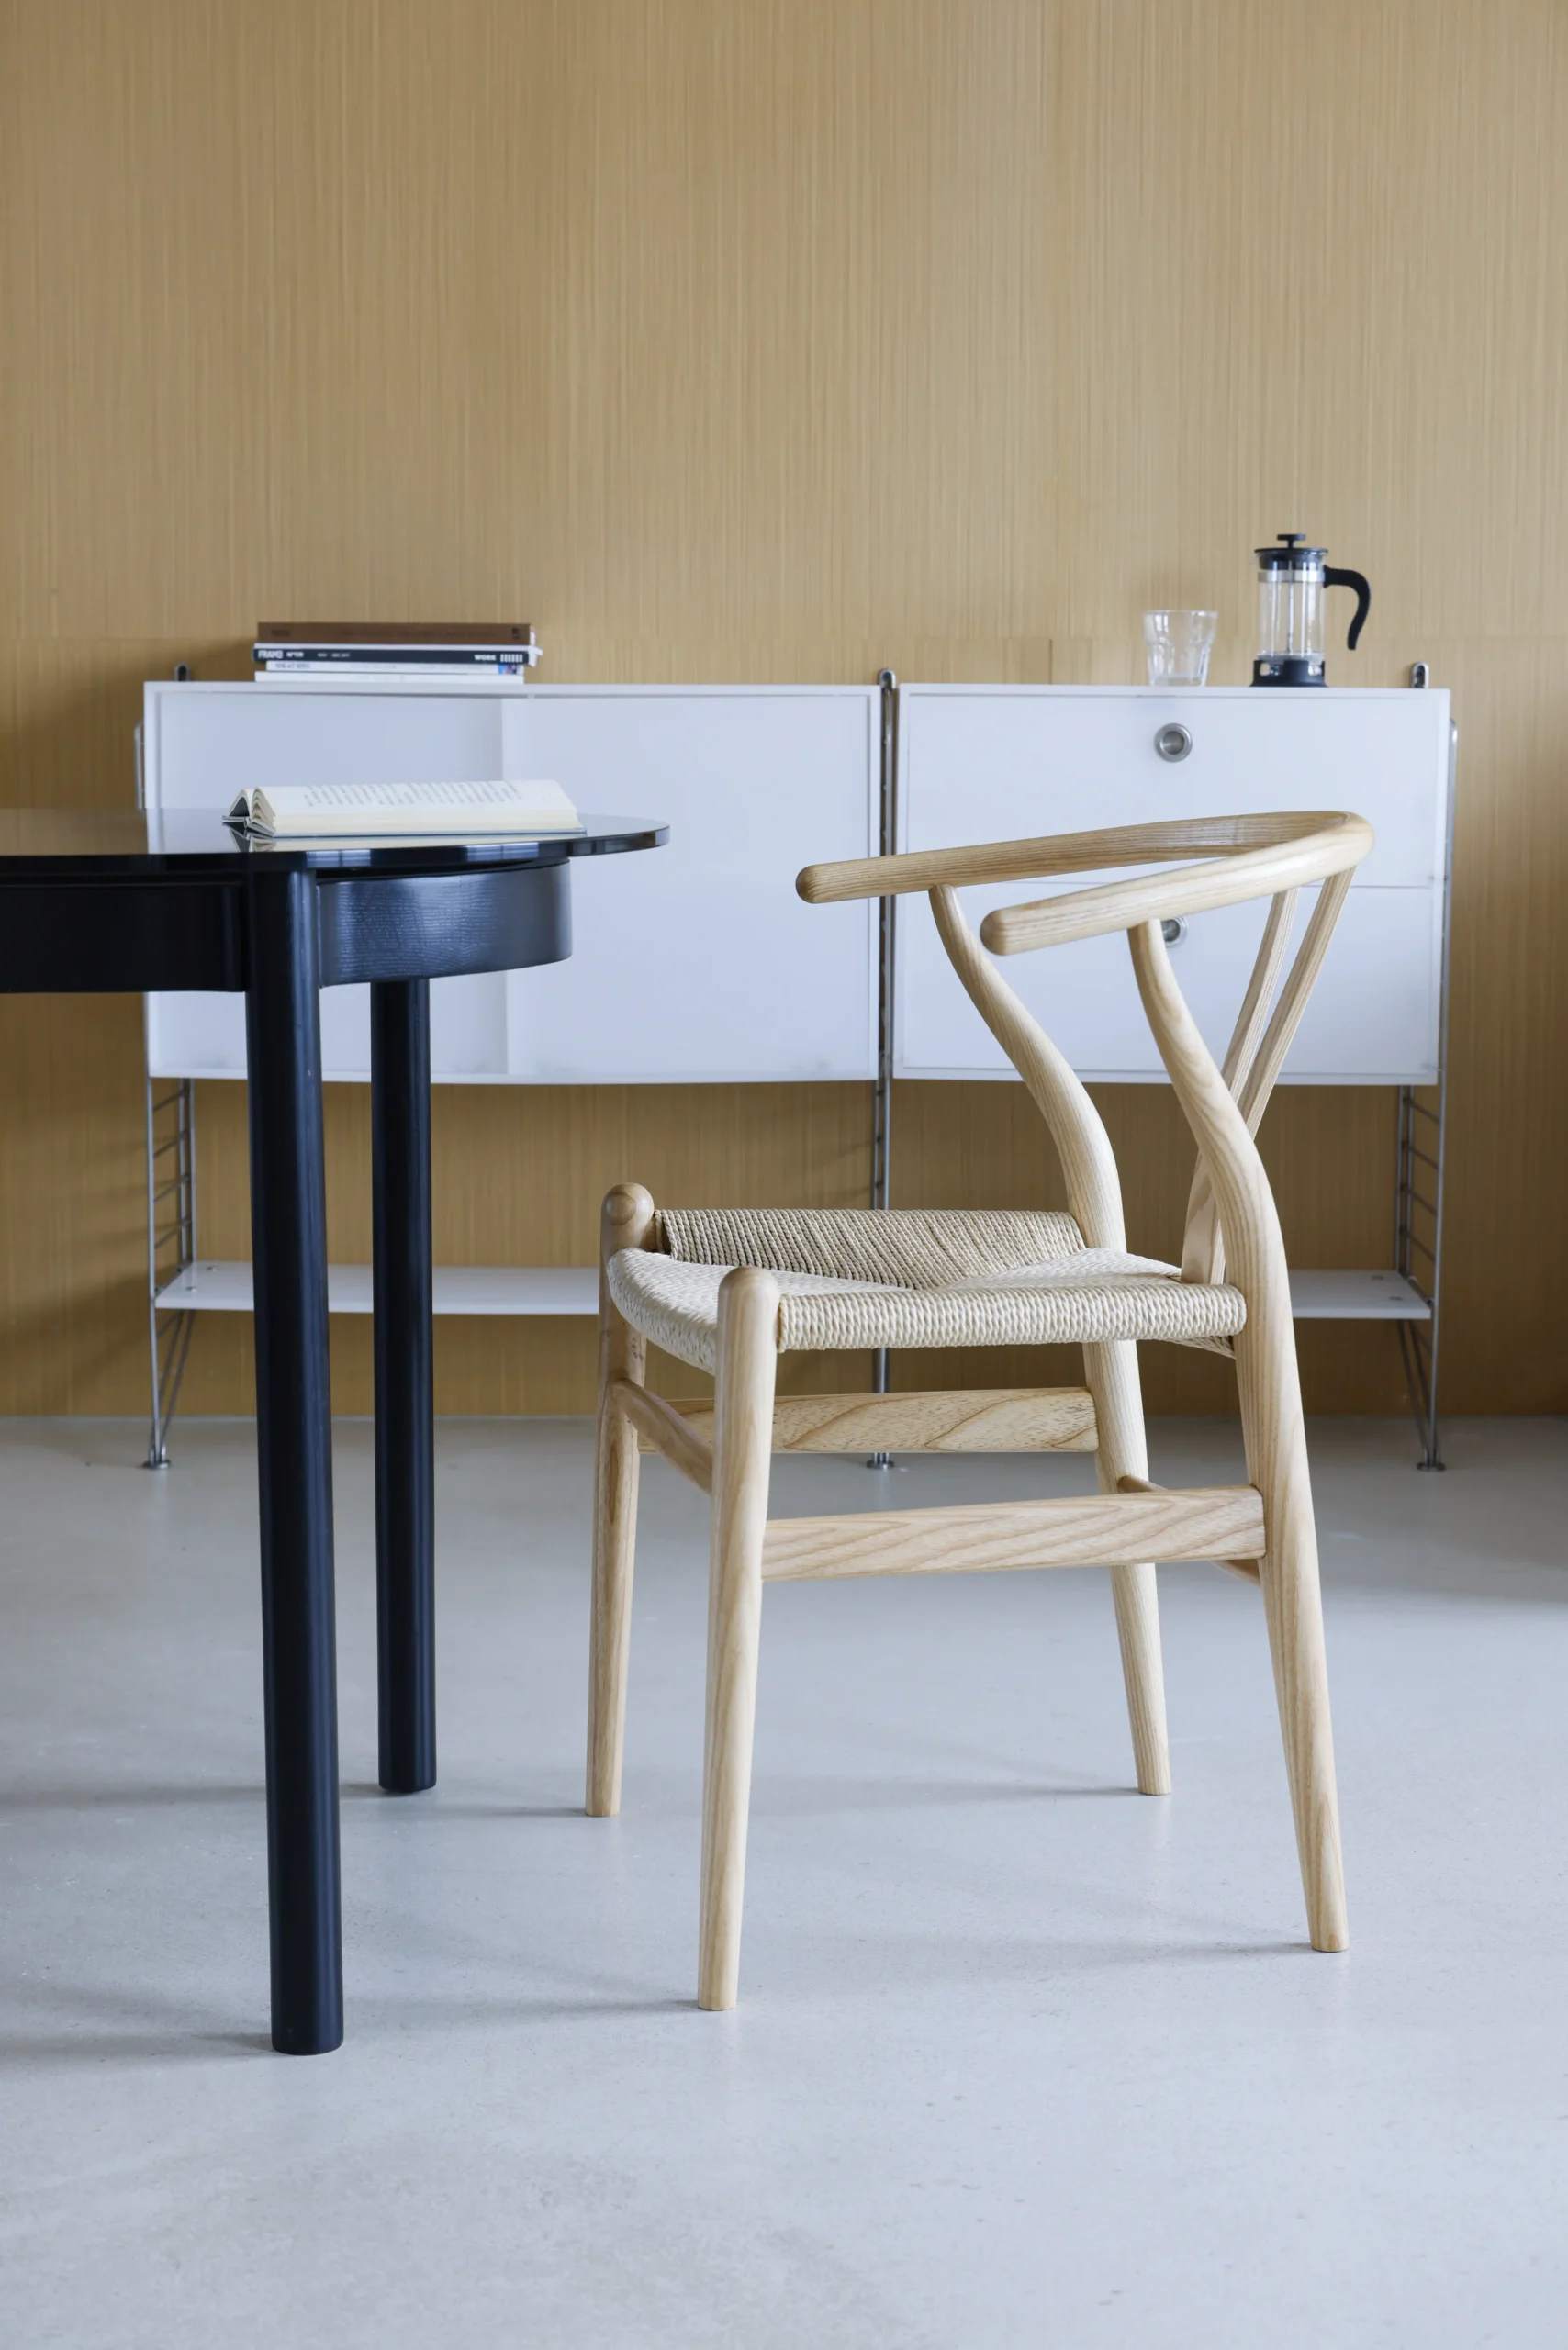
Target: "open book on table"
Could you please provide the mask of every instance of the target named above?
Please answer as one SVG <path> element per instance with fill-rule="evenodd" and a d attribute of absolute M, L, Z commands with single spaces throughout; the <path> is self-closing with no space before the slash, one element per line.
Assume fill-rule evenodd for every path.
<path fill-rule="evenodd" d="M 577 810 L 557 783 L 548 780 L 480 780 L 375 784 L 280 784 L 241 792 L 228 811 L 227 823 L 248 835 L 265 840 L 494 839 L 581 833 L 584 829 Z"/>

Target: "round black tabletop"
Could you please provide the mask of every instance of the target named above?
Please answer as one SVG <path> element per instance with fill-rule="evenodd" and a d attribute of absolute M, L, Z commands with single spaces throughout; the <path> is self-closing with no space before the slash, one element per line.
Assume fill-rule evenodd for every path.
<path fill-rule="evenodd" d="M 668 827 L 656 820 L 585 812 L 582 833 L 467 841 L 445 838 L 273 843 L 248 838 L 230 829 L 217 810 L 81 811 L 23 808 L 0 810 L 0 881 L 236 880 L 261 864 L 273 872 L 308 870 L 322 875 L 437 876 L 523 866 L 546 867 L 581 858 L 657 847 L 667 843 Z"/>
<path fill-rule="evenodd" d="M 276 915 L 283 899 L 302 892 L 312 903 L 312 984 L 415 980 L 522 968 L 565 959 L 571 952 L 569 871 L 576 861 L 664 845 L 668 827 L 654 820 L 587 814 L 581 833 L 466 841 L 443 838 L 269 844 L 232 831 L 216 811 L 129 811 L 0 810 L 0 992 L 248 990 L 258 968 L 255 929 Z"/>

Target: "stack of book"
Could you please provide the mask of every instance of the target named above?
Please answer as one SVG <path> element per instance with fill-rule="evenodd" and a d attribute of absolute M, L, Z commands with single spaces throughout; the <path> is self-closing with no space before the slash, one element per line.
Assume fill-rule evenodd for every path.
<path fill-rule="evenodd" d="M 263 623 L 259 626 L 252 654 L 258 676 L 420 677 L 446 682 L 465 676 L 521 676 L 542 657 L 532 625 L 524 623 L 476 624 Z"/>

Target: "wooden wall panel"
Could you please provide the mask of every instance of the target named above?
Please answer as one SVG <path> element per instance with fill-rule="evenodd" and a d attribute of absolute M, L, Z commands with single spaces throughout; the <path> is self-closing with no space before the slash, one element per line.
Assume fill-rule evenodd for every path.
<path fill-rule="evenodd" d="M 1390 638 L 1568 633 L 1568 547 L 1560 525 L 1568 477 L 1560 391 L 1562 359 L 1560 241 L 1568 208 L 1568 17 L 1549 0 L 1356 1 L 1306 8 L 1205 0 L 1062 6 L 1056 145 L 1060 261 L 1060 460 L 1066 634 L 1125 638 L 1147 602 L 1241 605 L 1238 552 L 1278 528 L 1305 528 L 1374 583 L 1369 652 Z"/>
<path fill-rule="evenodd" d="M 0 797 L 9 803 L 123 801 L 143 676 L 244 676 L 250 630 L 263 611 L 531 616 L 554 679 L 1002 678 L 1112 681 L 1138 675 L 1137 614 L 1151 600 L 1217 604 L 1216 682 L 1248 674 L 1250 546 L 1282 526 L 1307 528 L 1373 579 L 1370 632 L 1338 680 L 1392 684 L 1420 656 L 1453 688 L 1461 731 L 1447 1393 L 1455 1408 L 1559 1409 L 1568 1398 L 1558 1170 L 1563 1159 L 1568 562 L 1560 256 L 1568 229 L 1568 23 L 1554 0 L 1326 0 L 1312 11 L 1262 0 L 376 0 L 0 1 Z M 0 1006 L 0 1410 L 133 1409 L 144 1400 L 139 1024 L 134 1005 L 60 1002 Z M 625 1172 L 689 1199 L 853 1200 L 868 1179 L 864 1088 L 442 1091 L 436 1114 L 440 1248 L 455 1259 L 586 1258 L 598 1192 Z M 1298 1259 L 1381 1261 L 1389 1225 L 1390 1097 L 1282 1094 L 1264 1136 Z M 1015 1089 L 902 1087 L 897 1106 L 897 1198 L 981 1202 L 1055 1196 L 1030 1111 Z M 543 1322 L 442 1326 L 439 1394 L 449 1409 L 581 1409 L 589 1390 L 587 1329 Z M 1142 1245 L 1171 1245 L 1187 1158 L 1168 1098 L 1106 1093 Z M 1388 1333 L 1315 1328 L 1302 1342 L 1309 1397 L 1318 1407 L 1394 1409 L 1401 1393 Z M 243 1248 L 245 1192 L 240 1094 L 201 1090 L 204 1246 Z M 331 1223 L 341 1248 L 367 1252 L 365 1096 L 343 1088 L 330 1108 Z M 233 1320 L 200 1331 L 187 1393 L 196 1409 L 249 1408 L 249 1328 Z M 1151 1397 L 1174 1409 L 1224 1399 L 1215 1365 L 1170 1352 L 1150 1360 Z M 336 1326 L 339 1403 L 368 1402 L 367 1331 Z"/>

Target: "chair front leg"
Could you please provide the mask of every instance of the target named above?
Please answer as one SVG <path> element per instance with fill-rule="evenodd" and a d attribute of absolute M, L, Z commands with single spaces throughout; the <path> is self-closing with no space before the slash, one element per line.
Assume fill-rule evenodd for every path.
<path fill-rule="evenodd" d="M 1168 1795 L 1171 1788 L 1156 1574 L 1152 1562 L 1113 1567 L 1113 1593 L 1138 1790 L 1148 1795 Z M 1084 1346 L 1085 1381 L 1094 1400 L 1098 1432 L 1097 1467 L 1100 1491 L 1114 1493 L 1124 1475 L 1148 1479 L 1147 1442 L 1136 1343 L 1122 1341 Z"/>
<path fill-rule="evenodd" d="M 590 1816 L 611 1816 L 620 1809 L 640 1460 L 637 1433 L 612 1401 L 611 1383 L 618 1376 L 642 1384 L 645 1370 L 645 1340 L 621 1315 L 609 1292 L 606 1266 L 619 1249 L 644 1246 L 655 1217 L 654 1202 L 642 1187 L 626 1185 L 611 1190 L 602 1210 L 599 1319 L 599 1409 L 595 1471 L 587 1786 L 586 1809 Z"/>
<path fill-rule="evenodd" d="M 736 2002 L 749 1805 L 762 1595 L 762 1554 L 769 1493 L 779 1294 L 772 1274 L 745 1267 L 728 1273 L 721 1288 L 718 1315 L 698 2006 L 725 2011 Z"/>
<path fill-rule="evenodd" d="M 1275 1280 L 1249 1301 L 1248 1324 L 1235 1339 L 1238 1386 L 1249 1477 L 1263 1496 L 1269 1550 L 1260 1562 L 1260 1576 L 1311 1943 L 1318 1952 L 1336 1953 L 1348 1948 L 1348 1929 L 1316 1541 L 1294 1335 L 1282 1252 Z"/>

